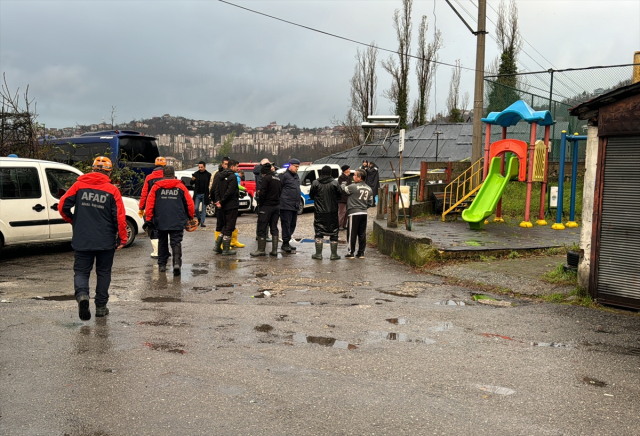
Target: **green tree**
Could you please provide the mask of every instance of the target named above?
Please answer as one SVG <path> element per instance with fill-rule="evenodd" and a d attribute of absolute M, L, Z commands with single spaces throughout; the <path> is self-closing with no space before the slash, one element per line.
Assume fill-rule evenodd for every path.
<path fill-rule="evenodd" d="M 235 138 L 237 132 L 233 131 L 230 134 L 226 135 L 226 137 L 218 152 L 218 155 L 223 157 L 228 156 L 232 153 L 233 146 L 233 142 Z"/>

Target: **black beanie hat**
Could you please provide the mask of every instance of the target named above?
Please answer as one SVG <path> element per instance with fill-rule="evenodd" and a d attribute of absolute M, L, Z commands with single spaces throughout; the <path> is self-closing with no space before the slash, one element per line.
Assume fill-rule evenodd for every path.
<path fill-rule="evenodd" d="M 349 169 L 350 169 L 350 166 L 348 165 L 344 165 L 341 167 L 341 171 L 344 172 Z"/>
<path fill-rule="evenodd" d="M 262 175 L 269 174 L 271 173 L 271 169 L 272 167 L 270 163 L 264 163 L 266 164 L 262 164 L 261 173 Z"/>
<path fill-rule="evenodd" d="M 331 167 L 327 165 L 326 165 L 322 167 L 320 174 L 323 175 L 331 175 Z"/>

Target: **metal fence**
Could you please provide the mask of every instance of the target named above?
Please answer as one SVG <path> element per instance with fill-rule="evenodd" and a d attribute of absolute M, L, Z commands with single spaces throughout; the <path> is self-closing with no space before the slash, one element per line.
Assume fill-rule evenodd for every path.
<path fill-rule="evenodd" d="M 483 116 L 487 116 L 489 109 L 502 110 L 518 100 L 523 100 L 536 110 L 549 110 L 557 124 L 551 127 L 551 161 L 558 161 L 560 156 L 561 131 L 566 130 L 568 134 L 586 134 L 587 123 L 569 115 L 569 109 L 583 102 L 623 86 L 631 84 L 634 66 L 640 66 L 640 64 L 620 65 L 584 68 L 520 73 L 515 76 L 516 86 L 508 86 L 502 82 L 514 82 L 513 76 L 485 76 L 485 99 L 487 107 Z M 529 141 L 529 126 L 525 123 L 520 123 L 507 129 L 508 137 Z M 578 160 L 584 162 L 586 142 L 582 141 L 578 145 L 579 149 Z M 500 139 L 500 128 L 492 132 L 492 142 Z M 544 128 L 539 128 L 535 137 L 543 138 Z"/>

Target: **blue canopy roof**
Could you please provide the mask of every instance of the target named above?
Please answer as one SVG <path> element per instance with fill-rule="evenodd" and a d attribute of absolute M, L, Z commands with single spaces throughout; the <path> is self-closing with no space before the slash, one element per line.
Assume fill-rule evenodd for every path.
<path fill-rule="evenodd" d="M 483 122 L 488 124 L 497 125 L 504 127 L 515 126 L 521 119 L 529 123 L 536 122 L 538 125 L 545 126 L 554 124 L 553 118 L 548 110 L 542 111 L 534 111 L 527 103 L 522 100 L 517 101 L 501 112 L 491 112 L 486 118 L 482 118 Z"/>

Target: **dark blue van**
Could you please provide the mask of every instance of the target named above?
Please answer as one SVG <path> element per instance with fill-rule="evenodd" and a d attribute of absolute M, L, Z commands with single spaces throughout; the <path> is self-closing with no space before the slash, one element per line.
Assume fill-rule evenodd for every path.
<path fill-rule="evenodd" d="M 71 165 L 76 162 L 87 161 L 99 155 L 108 156 L 115 165 L 129 167 L 146 175 L 151 173 L 155 165 L 155 160 L 159 153 L 156 138 L 135 131 L 121 130 L 109 130 L 111 131 L 89 132 L 75 137 L 61 138 L 53 140 L 53 160 Z M 139 192 L 131 192 L 127 195 L 139 195 Z"/>

